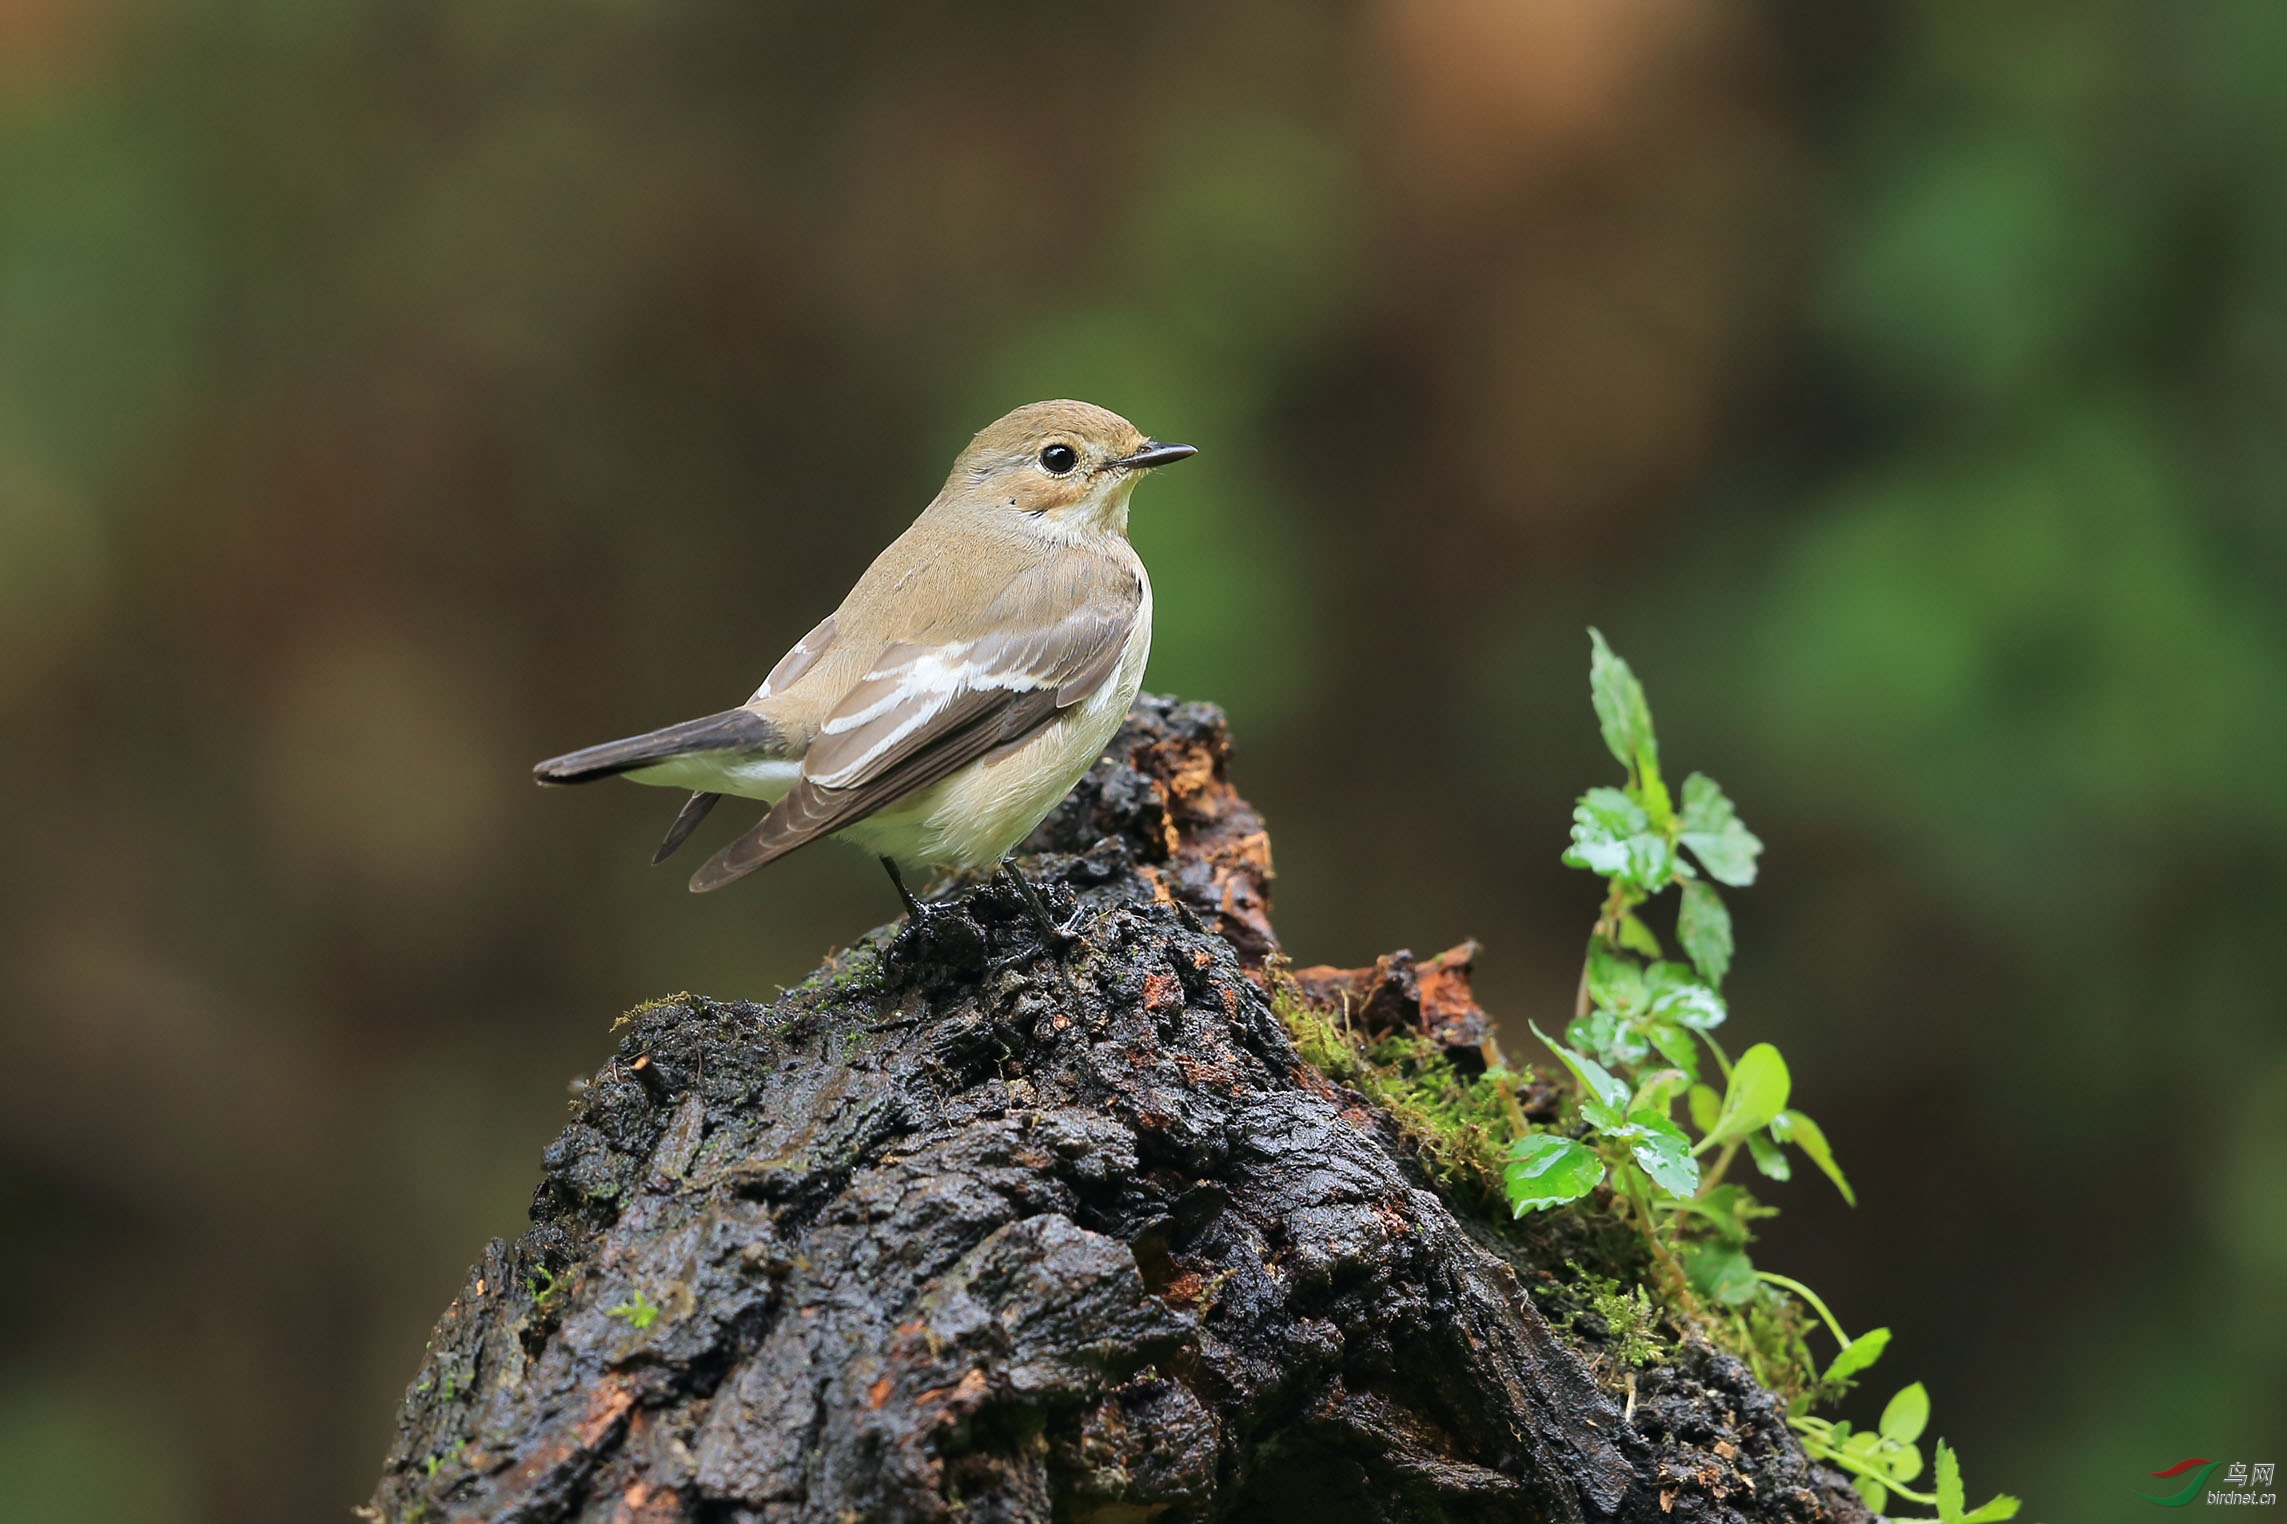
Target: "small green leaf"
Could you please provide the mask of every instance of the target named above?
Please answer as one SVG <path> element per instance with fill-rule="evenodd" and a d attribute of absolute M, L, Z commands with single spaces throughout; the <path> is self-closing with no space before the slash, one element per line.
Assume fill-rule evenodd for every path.
<path fill-rule="evenodd" d="M 1504 1169 L 1504 1183 L 1514 1216 L 1563 1204 L 1587 1195 L 1605 1177 L 1605 1162 L 1591 1149 L 1575 1141 L 1553 1133 L 1534 1133 L 1516 1140 Z"/>
<path fill-rule="evenodd" d="M 1645 1040 L 1607 1009 L 1595 1008 L 1583 1017 L 1576 1018 L 1566 1027 L 1566 1038 L 1575 1048 L 1591 1055 L 1606 1064 L 1620 1063 L 1633 1064 L 1642 1060 L 1649 1050 Z"/>
<path fill-rule="evenodd" d="M 1606 786 L 1592 787 L 1575 802 L 1573 837 L 1574 849 L 1589 859 L 1577 865 L 1606 873 L 1618 872 L 1625 857 L 1604 856 L 1637 835 L 1650 833 L 1649 817 L 1624 791 Z"/>
<path fill-rule="evenodd" d="M 1591 1001 L 1623 1017 L 1632 1016 L 1644 1008 L 1647 998 L 1643 969 L 1632 959 L 1609 948 L 1600 937 L 1590 941 L 1586 963 L 1586 975 Z"/>
<path fill-rule="evenodd" d="M 1731 917 L 1717 890 L 1707 882 L 1696 879 L 1683 884 L 1676 934 L 1686 954 L 1710 986 L 1719 989 L 1732 961 L 1734 947 Z"/>
<path fill-rule="evenodd" d="M 1653 1046 L 1690 1082 L 1698 1079 L 1698 1047 L 1689 1032 L 1672 1022 L 1661 1021 L 1650 1025 L 1646 1034 Z"/>
<path fill-rule="evenodd" d="M 1676 1211 L 1694 1216 L 1714 1230 L 1728 1245 L 1741 1246 L 1753 1238 L 1746 1224 L 1753 1219 L 1776 1215 L 1776 1210 L 1759 1203 L 1745 1187 L 1735 1184 L 1724 1184 L 1676 1204 Z"/>
<path fill-rule="evenodd" d="M 1996 1524 L 2015 1517 L 2021 1507 L 2021 1500 L 2009 1494 L 1998 1494 L 1975 1510 L 1964 1512 L 1965 1491 L 1960 1474 L 1958 1459 L 1950 1447 L 1942 1439 L 1937 1442 L 1935 1494 L 1938 1516 L 1931 1524 Z M 1915 1521 L 1901 1521 L 1901 1524 L 1915 1524 Z"/>
<path fill-rule="evenodd" d="M 1939 1517 L 1943 1524 L 1960 1524 L 1963 1519 L 1965 1496 L 1957 1458 L 1951 1448 L 1941 1439 L 1936 1444 L 1936 1469 L 1935 1494 Z"/>
<path fill-rule="evenodd" d="M 1669 986 L 1650 995 L 1648 1011 L 1651 1015 L 1674 1021 L 1693 1030 L 1710 1030 L 1726 1021 L 1727 1011 L 1721 998 L 1706 985 L 1693 981 Z M 1655 965 L 1655 972 L 1660 969 L 1684 969 L 1685 965 L 1670 963 Z"/>
<path fill-rule="evenodd" d="M 1911 1442 L 1897 1442 L 1888 1450 L 1885 1464 L 1887 1473 L 1892 1482 L 1902 1485 L 1913 1482 L 1922 1469 L 1922 1457 L 1919 1447 Z"/>
<path fill-rule="evenodd" d="M 1918 1439 L 1926 1426 L 1930 1407 L 1928 1395 L 1922 1383 L 1916 1382 L 1899 1391 L 1884 1408 L 1877 1428 L 1884 1437 L 1900 1443 L 1908 1443 Z"/>
<path fill-rule="evenodd" d="M 1598 1100 L 1584 1098 L 1579 1104 L 1580 1117 L 1597 1131 L 1620 1141 L 1635 1137 L 1636 1131 L 1621 1108 Z"/>
<path fill-rule="evenodd" d="M 1647 995 L 1653 998 L 1697 983 L 1694 971 L 1689 964 L 1676 960 L 1659 960 L 1644 968 L 1644 981 Z"/>
<path fill-rule="evenodd" d="M 1611 753 L 1635 777 L 1650 783 L 1658 778 L 1657 747 L 1644 689 L 1626 662 L 1615 654 L 1599 631 L 1592 627 L 1591 697 L 1603 737 Z"/>
<path fill-rule="evenodd" d="M 1619 918 L 1618 941 L 1623 948 L 1638 952 L 1655 961 L 1664 957 L 1664 952 L 1656 936 L 1644 922 L 1631 911 Z"/>
<path fill-rule="evenodd" d="M 1685 1246 L 1682 1256 L 1687 1279 L 1698 1294 L 1732 1305 L 1739 1305 L 1756 1296 L 1759 1284 L 1748 1256 L 1734 1245 L 1703 1243 Z"/>
<path fill-rule="evenodd" d="M 1714 781 L 1696 772 L 1685 779 L 1680 842 L 1691 850 L 1712 877 L 1728 885 L 1741 888 L 1753 883 L 1757 873 L 1756 860 L 1764 845 L 1738 820 L 1732 804 Z"/>
<path fill-rule="evenodd" d="M 1631 1152 L 1637 1163 L 1658 1187 L 1672 1196 L 1687 1197 L 1698 1188 L 1700 1176 L 1698 1164 L 1690 1155 L 1690 1140 L 1663 1113 L 1646 1109 L 1631 1112 L 1627 1120 L 1642 1134 L 1632 1142 Z"/>
<path fill-rule="evenodd" d="M 1628 1087 L 1593 1060 L 1575 1053 L 1550 1039 L 1538 1029 L 1537 1024 L 1530 1024 L 1535 1035 L 1570 1068 L 1585 1094 L 1609 1107 L 1625 1107 L 1629 1094 Z"/>
<path fill-rule="evenodd" d="M 1879 1360 L 1890 1339 L 1890 1331 L 1886 1328 L 1877 1328 L 1858 1336 L 1840 1351 L 1821 1378 L 1823 1382 L 1832 1383 L 1845 1379 L 1871 1366 Z"/>
<path fill-rule="evenodd" d="M 1790 1090 L 1790 1079 L 1782 1056 L 1772 1044 L 1758 1043 L 1751 1047 L 1734 1063 L 1716 1127 L 1708 1131 L 1707 1139 L 1719 1143 L 1741 1140 L 1764 1129 L 1785 1106 Z"/>
<path fill-rule="evenodd" d="M 1655 1111 L 1664 1118 L 1668 1116 L 1675 1096 L 1684 1092 L 1690 1084 L 1690 1076 L 1678 1068 L 1659 1068 L 1639 1077 L 1636 1089 L 1627 1107 L 1631 1113 L 1641 1110 Z"/>
<path fill-rule="evenodd" d="M 1704 1135 L 1711 1134 L 1716 1127 L 1720 1111 L 1721 1099 L 1712 1088 L 1704 1084 L 1695 1084 L 1688 1093 L 1687 1101 L 1693 1125 Z"/>
<path fill-rule="evenodd" d="M 1769 1178 L 1782 1182 L 1791 1179 L 1791 1167 L 1783 1151 L 1764 1134 L 1756 1133 L 1748 1136 L 1745 1140 L 1751 1156 L 1759 1172 Z"/>
<path fill-rule="evenodd" d="M 1795 1110 L 1784 1110 L 1773 1121 L 1770 1128 L 1774 1136 L 1799 1148 L 1833 1183 L 1849 1205 L 1855 1206 L 1854 1192 L 1837 1163 L 1822 1129 L 1805 1113 Z"/>
<path fill-rule="evenodd" d="M 1644 809 L 1620 790 L 1601 787 L 1591 789 L 1575 804 L 1572 845 L 1561 859 L 1569 866 L 1581 867 L 1606 877 L 1617 877 L 1645 895 L 1656 893 L 1683 867 L 1666 835 L 1655 827 Z"/>
<path fill-rule="evenodd" d="M 1871 1477 L 1860 1475 L 1853 1478 L 1852 1484 L 1870 1512 L 1878 1516 L 1883 1513 L 1887 1500 L 1887 1490 L 1883 1483 Z"/>
<path fill-rule="evenodd" d="M 628 1299 L 606 1310 L 606 1316 L 623 1318 L 631 1327 L 638 1331 L 646 1330 L 660 1315 L 661 1309 L 649 1303 L 643 1291 L 639 1288 L 631 1293 Z"/>

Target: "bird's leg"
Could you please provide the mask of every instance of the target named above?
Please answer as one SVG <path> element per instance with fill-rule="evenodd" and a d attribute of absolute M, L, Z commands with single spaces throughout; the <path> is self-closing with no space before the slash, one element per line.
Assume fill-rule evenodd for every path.
<path fill-rule="evenodd" d="M 911 920 L 918 922 L 926 918 L 923 906 L 909 890 L 895 861 L 887 856 L 882 856 L 879 860 L 890 878 Z"/>
<path fill-rule="evenodd" d="M 897 896 L 906 903 L 906 921 L 885 951 L 887 959 L 927 961 L 957 968 L 973 968 L 983 962 L 983 930 L 961 910 L 961 906 L 923 899 L 906 887 L 906 874 L 900 874 L 895 858 L 880 858 L 880 864 L 897 888 Z"/>
<path fill-rule="evenodd" d="M 1055 922 L 1045 902 L 1030 881 L 1005 857 L 998 866 L 997 873 L 1012 883 L 1021 897 L 1045 944 L 1052 950 L 1060 951 L 1072 943 L 1085 914 L 1076 908 L 1071 918 L 1061 925 Z"/>
<path fill-rule="evenodd" d="M 909 890 L 895 861 L 884 855 L 880 860 L 904 904 L 907 914 L 907 924 L 896 938 L 892 948 L 899 950 L 911 950 L 927 943 L 939 922 L 949 917 L 957 918 L 957 912 L 947 907 L 920 900 Z"/>

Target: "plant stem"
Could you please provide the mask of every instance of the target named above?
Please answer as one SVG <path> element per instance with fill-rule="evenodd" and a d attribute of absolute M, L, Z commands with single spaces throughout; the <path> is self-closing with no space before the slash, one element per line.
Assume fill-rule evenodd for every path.
<path fill-rule="evenodd" d="M 1936 1507 L 1935 1496 L 1916 1492 L 1896 1482 L 1887 1473 L 1875 1468 L 1828 1443 L 1824 1436 L 1832 1430 L 1823 1420 L 1796 1418 L 1787 1421 L 1806 1442 L 1805 1448 L 1814 1458 L 1828 1461 L 1879 1482 L 1888 1490 L 1917 1504 Z M 1805 1424 L 1818 1424 L 1824 1426 L 1822 1431 L 1814 1431 Z"/>
<path fill-rule="evenodd" d="M 1761 1354 L 1748 1331 L 1745 1322 L 1736 1309 L 1726 1308 L 1725 1314 L 1731 1326 L 1734 1338 L 1747 1357 L 1750 1368 L 1757 1382 L 1768 1390 L 1773 1384 Z"/>
<path fill-rule="evenodd" d="M 1625 1163 L 1613 1170 L 1624 1182 L 1625 1193 L 1634 1209 L 1640 1228 L 1658 1260 L 1672 1278 L 1678 1291 L 1688 1294 L 1688 1282 L 1680 1265 L 1669 1251 L 1656 1227 L 1648 1200 L 1642 1191 L 1641 1173 Z"/>
<path fill-rule="evenodd" d="M 1592 942 L 1598 938 L 1616 948 L 1619 918 L 1627 908 L 1623 889 L 1618 879 L 1610 880 L 1607 897 L 1591 929 Z M 1588 959 L 1584 958 L 1575 998 L 1574 1020 L 1586 1018 L 1591 1008 Z"/>
<path fill-rule="evenodd" d="M 1725 1146 L 1714 1165 L 1703 1177 L 1701 1187 L 1696 1194 L 1705 1195 L 1718 1184 L 1735 1156 L 1740 1145 L 1736 1140 Z M 1701 1147 L 1694 1150 L 1695 1158 L 1708 1140 L 1703 1140 Z"/>
<path fill-rule="evenodd" d="M 1778 1285 L 1805 1300 L 1822 1318 L 1842 1347 L 1847 1348 L 1852 1342 L 1825 1303 L 1807 1286 L 1796 1280 L 1773 1272 L 1758 1270 L 1756 1274 L 1759 1279 Z"/>
<path fill-rule="evenodd" d="M 1503 1103 L 1516 1138 L 1522 1138 L 1530 1132 L 1529 1124 L 1514 1093 L 1513 1072 L 1509 1069 L 1496 1038 L 1489 1034 L 1481 1041 L 1479 1052 L 1487 1067 L 1487 1077 L 1494 1079 L 1495 1088 Z"/>

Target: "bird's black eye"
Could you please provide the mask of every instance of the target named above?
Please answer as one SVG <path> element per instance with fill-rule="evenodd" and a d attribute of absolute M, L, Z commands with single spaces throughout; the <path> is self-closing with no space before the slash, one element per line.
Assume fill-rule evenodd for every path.
<path fill-rule="evenodd" d="M 1060 476 L 1070 473 L 1078 463 L 1076 451 L 1068 444 L 1058 443 L 1043 448 L 1038 458 L 1042 466 L 1052 475 Z"/>

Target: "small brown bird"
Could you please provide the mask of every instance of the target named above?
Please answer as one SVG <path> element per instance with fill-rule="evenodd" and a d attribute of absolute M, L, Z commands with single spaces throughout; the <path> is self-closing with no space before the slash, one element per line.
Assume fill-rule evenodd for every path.
<path fill-rule="evenodd" d="M 1002 862 L 1098 758 L 1135 698 L 1149 653 L 1152 603 L 1148 575 L 1126 536 L 1129 499 L 1145 472 L 1196 454 L 1192 445 L 1157 443 L 1108 410 L 1073 400 L 1022 406 L 974 436 L 929 507 L 872 564 L 838 608 L 795 644 L 743 706 L 541 762 L 534 771 L 541 784 L 574 784 L 614 775 L 693 791 L 652 859 L 672 854 L 725 793 L 771 802 L 766 816 L 692 875 L 692 892 L 714 890 L 824 835 L 843 836 L 879 856 L 916 921 L 922 916 L 900 869 L 971 868 Z M 1011 873 L 1044 928 L 1048 919 L 1030 885 Z"/>

